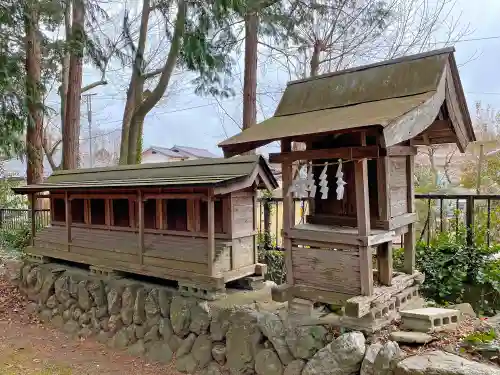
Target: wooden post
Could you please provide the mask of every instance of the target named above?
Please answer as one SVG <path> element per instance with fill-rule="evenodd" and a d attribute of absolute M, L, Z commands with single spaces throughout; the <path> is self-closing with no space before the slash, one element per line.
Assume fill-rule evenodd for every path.
<path fill-rule="evenodd" d="M 368 236 L 370 233 L 370 215 L 369 204 L 367 159 L 362 159 L 355 162 L 355 182 L 356 196 L 357 218 L 358 232 L 360 236 Z"/>
<path fill-rule="evenodd" d="M 380 283 L 389 287 L 392 283 L 393 264 L 392 251 L 392 242 L 381 243 L 377 248 L 377 258 L 378 278 Z"/>
<path fill-rule="evenodd" d="M 288 231 L 295 224 L 294 215 L 295 214 L 293 197 L 287 193 L 292 182 L 292 163 L 288 161 L 284 161 L 282 164 L 282 185 L 283 207 L 283 245 L 285 252 L 285 259 L 287 284 L 293 285 L 294 281 L 293 274 L 292 253 L 292 246 L 291 239 L 288 238 Z M 281 152 L 291 152 L 291 141 L 287 140 L 281 140 Z"/>
<path fill-rule="evenodd" d="M 31 246 L 34 246 L 35 242 L 36 222 L 36 194 L 32 192 L 31 197 Z"/>
<path fill-rule="evenodd" d="M 111 205 L 111 199 L 105 199 L 105 225 L 109 227 L 109 226 L 113 225 L 111 223 L 111 216 L 112 212 Z"/>
<path fill-rule="evenodd" d="M 257 222 L 258 219 L 257 214 L 258 201 L 257 200 L 257 192 L 255 188 L 254 192 L 253 201 L 253 229 L 254 233 L 255 233 L 258 227 Z M 258 262 L 258 250 L 257 235 L 254 234 L 253 237 L 254 238 L 253 243 L 254 259 L 254 263 L 257 264 Z"/>
<path fill-rule="evenodd" d="M 71 229 L 72 222 L 71 207 L 71 202 L 69 198 L 69 194 L 66 190 L 65 195 L 65 210 L 66 220 L 67 240 L 68 252 L 72 251 L 71 250 L 71 244 L 72 240 Z"/>
<path fill-rule="evenodd" d="M 404 264 L 403 271 L 408 274 L 413 274 L 415 267 L 415 223 L 408 224 L 408 230 L 404 237 Z M 414 157 L 415 156 L 411 155 L 407 157 L 406 163 L 407 183 L 407 204 L 408 212 L 411 213 L 415 212 L 415 200 L 414 177 Z"/>
<path fill-rule="evenodd" d="M 372 247 L 359 246 L 360 273 L 361 289 L 361 294 L 365 296 L 371 296 L 373 293 L 373 275 L 372 252 Z"/>
<path fill-rule="evenodd" d="M 267 251 L 271 246 L 270 236 L 271 230 L 271 221 L 270 202 L 267 198 L 263 198 L 260 202 L 263 208 L 264 233 L 264 247 Z"/>
<path fill-rule="evenodd" d="M 210 191 L 208 197 L 207 205 L 208 209 L 208 214 L 207 221 L 208 231 L 207 235 L 208 245 L 207 247 L 208 251 L 208 266 L 209 276 L 215 276 L 215 239 L 214 206 L 213 191 Z"/>
<path fill-rule="evenodd" d="M 143 265 L 144 247 L 144 202 L 142 192 L 140 189 L 138 192 L 138 236 L 139 244 L 138 242 L 139 252 L 139 264 Z"/>

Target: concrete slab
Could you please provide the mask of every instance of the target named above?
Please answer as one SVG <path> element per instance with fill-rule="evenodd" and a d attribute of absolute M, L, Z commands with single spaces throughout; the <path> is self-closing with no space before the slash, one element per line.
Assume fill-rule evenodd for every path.
<path fill-rule="evenodd" d="M 402 319 L 402 328 L 408 330 L 423 332 L 433 331 L 447 329 L 454 329 L 460 319 L 461 314 L 459 310 L 454 309 L 434 308 L 422 308 L 420 309 L 399 311 Z"/>

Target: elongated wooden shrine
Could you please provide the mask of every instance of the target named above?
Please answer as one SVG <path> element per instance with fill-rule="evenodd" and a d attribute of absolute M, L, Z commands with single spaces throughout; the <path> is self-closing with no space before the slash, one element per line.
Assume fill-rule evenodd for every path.
<path fill-rule="evenodd" d="M 284 201 L 283 220 L 286 255 L 287 282 L 280 299 L 298 297 L 329 303 L 344 305 L 346 314 L 359 318 L 371 313 L 375 317 L 392 309 L 397 309 L 406 298 L 414 296 L 415 290 L 407 290 L 423 280 L 415 268 L 414 158 L 418 145 L 456 143 L 462 152 L 475 138 L 453 54 L 454 49 L 445 49 L 292 82 L 288 84 L 274 116 L 220 143 L 227 157 L 245 152 L 273 141 L 281 141 L 281 153 L 270 154 L 270 161 L 282 163 Z M 292 195 L 287 193 L 300 163 L 311 165 L 317 192 L 309 200 L 309 215 L 306 223 L 295 225 Z M 392 239 L 404 234 L 404 273 L 394 274 L 392 264 Z M 336 195 L 336 164 L 340 158 L 343 162 L 345 194 L 339 201 Z M 328 177 L 329 195 L 323 200 L 318 179 L 325 162 L 330 163 Z M 376 254 L 378 272 L 374 272 L 372 258 Z M 296 151 L 294 144 L 301 145 L 302 151 Z"/>
<path fill-rule="evenodd" d="M 29 254 L 86 264 L 99 271 L 114 270 L 151 276 L 178 281 L 180 286 L 199 293 L 202 298 L 224 290 L 226 282 L 265 272 L 265 266 L 257 263 L 255 202 L 257 188 L 275 189 L 277 184 L 264 159 L 257 156 L 246 156 L 229 159 L 205 159 L 179 162 L 55 172 L 45 183 L 16 188 L 14 192 L 31 195 L 35 201 L 40 192 L 50 191 L 51 207 L 51 225 L 36 232 L 33 226 L 33 242 L 27 250 Z"/>

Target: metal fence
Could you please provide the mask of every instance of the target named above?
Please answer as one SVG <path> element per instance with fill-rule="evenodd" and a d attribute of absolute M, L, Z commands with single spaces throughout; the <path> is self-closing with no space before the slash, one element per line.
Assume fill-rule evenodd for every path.
<path fill-rule="evenodd" d="M 31 209 L 14 209 L 0 208 L 0 229 L 12 230 L 16 230 L 24 228 L 29 226 L 31 222 Z M 39 209 L 35 211 L 35 218 L 36 228 L 41 228 L 49 225 L 50 221 L 50 209 Z"/>
<path fill-rule="evenodd" d="M 463 234 L 468 245 L 477 244 L 484 244 L 489 246 L 500 242 L 500 208 L 500 195 L 485 195 L 463 194 L 457 195 L 435 194 L 416 194 L 417 204 L 417 213 L 419 218 L 420 230 L 420 239 L 428 243 L 436 234 L 444 232 L 451 232 L 458 236 Z"/>
<path fill-rule="evenodd" d="M 457 235 L 464 234 L 468 244 L 477 243 L 483 243 L 488 246 L 500 243 L 500 195 L 473 195 L 415 194 L 416 202 L 417 221 L 416 225 L 417 239 L 429 243 L 433 237 L 442 232 L 451 231 Z M 257 216 L 258 214 L 259 246 L 268 249 L 282 249 L 282 209 L 283 198 L 261 198 L 259 202 Z M 295 200 L 295 212 L 296 224 L 304 221 L 307 214 L 307 200 Z"/>

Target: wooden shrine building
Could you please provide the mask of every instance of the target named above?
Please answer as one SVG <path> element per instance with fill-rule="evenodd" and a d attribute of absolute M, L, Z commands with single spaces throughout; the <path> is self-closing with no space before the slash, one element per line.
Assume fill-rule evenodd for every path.
<path fill-rule="evenodd" d="M 183 286 L 205 294 L 224 290 L 225 283 L 247 276 L 265 272 L 265 268 L 258 264 L 256 242 L 256 188 L 274 189 L 278 186 L 263 157 L 253 155 L 226 159 L 204 159 L 176 162 L 63 171 L 57 171 L 42 184 L 25 186 L 14 189 L 16 193 L 29 194 L 36 198 L 42 192 L 49 191 L 51 203 L 51 225 L 36 232 L 32 244 L 26 252 L 33 255 L 81 263 L 100 269 L 116 270 L 178 281 Z"/>
<path fill-rule="evenodd" d="M 395 290 L 393 276 L 404 279 L 404 275 L 394 273 L 392 267 L 392 241 L 395 235 L 404 235 L 404 273 L 413 276 L 415 265 L 414 157 L 418 145 L 431 145 L 455 142 L 462 153 L 475 138 L 452 48 L 443 49 L 291 82 L 287 86 L 274 116 L 220 143 L 226 157 L 243 153 L 274 141 L 281 141 L 281 153 L 270 154 L 270 161 L 282 163 L 284 201 L 283 220 L 288 292 L 293 296 L 331 303 L 344 303 L 356 296 L 364 296 L 369 309 L 374 300 L 370 295 L 389 302 L 393 297 L 379 298 L 386 291 Z M 294 226 L 293 194 L 286 194 L 296 177 L 297 163 L 311 165 L 317 190 L 309 200 L 309 215 L 306 222 Z M 336 168 L 341 158 L 345 192 L 341 200 L 336 197 Z M 329 191 L 327 199 L 323 199 L 320 190 L 320 176 L 325 162 L 330 163 L 327 175 Z M 352 315 L 362 317 L 369 310 L 358 306 Z M 305 150 L 294 151 L 293 142 L 305 144 Z M 377 271 L 375 274 L 372 257 L 375 253 L 377 257 Z"/>

